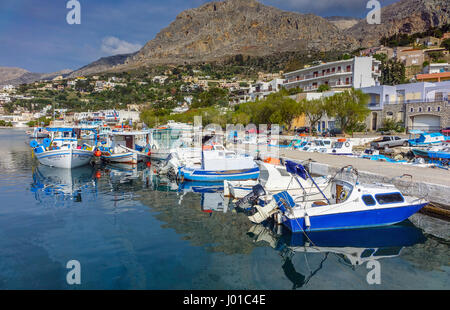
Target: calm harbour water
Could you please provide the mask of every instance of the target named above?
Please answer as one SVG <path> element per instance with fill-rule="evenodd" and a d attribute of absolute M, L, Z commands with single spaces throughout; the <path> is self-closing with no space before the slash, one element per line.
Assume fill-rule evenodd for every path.
<path fill-rule="evenodd" d="M 318 234 L 310 236 L 315 246 L 304 242 L 302 235 L 279 234 L 270 227 L 252 225 L 242 213 L 236 212 L 214 187 L 205 191 L 195 183 L 181 187 L 153 175 L 152 168 L 107 167 L 97 168 L 88 166 L 70 171 L 42 166 L 33 159 L 24 130 L 0 129 L 0 289 L 294 289 L 450 289 L 450 256 L 449 243 L 427 235 L 409 222 L 385 228 Z M 81 285 L 68 285 L 66 263 L 71 260 L 78 260 L 81 265 Z M 381 285 L 369 285 L 366 280 L 368 272 L 367 261 L 376 259 L 381 265 Z"/>

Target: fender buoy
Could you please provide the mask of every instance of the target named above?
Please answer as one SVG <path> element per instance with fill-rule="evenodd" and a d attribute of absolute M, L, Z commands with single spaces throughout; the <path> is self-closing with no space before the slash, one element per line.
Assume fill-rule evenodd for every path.
<path fill-rule="evenodd" d="M 39 146 L 38 142 L 36 140 L 32 140 L 31 142 L 30 140 L 30 147 L 35 148 Z"/>
<path fill-rule="evenodd" d="M 156 145 L 153 144 L 151 148 L 154 149 L 156 149 Z"/>
<path fill-rule="evenodd" d="M 100 157 L 102 154 L 103 153 L 99 150 L 96 150 L 94 153 L 94 154 L 96 157 Z"/>
<path fill-rule="evenodd" d="M 51 140 L 49 138 L 45 138 L 43 141 L 43 143 L 44 147 L 48 148 L 51 144 Z"/>

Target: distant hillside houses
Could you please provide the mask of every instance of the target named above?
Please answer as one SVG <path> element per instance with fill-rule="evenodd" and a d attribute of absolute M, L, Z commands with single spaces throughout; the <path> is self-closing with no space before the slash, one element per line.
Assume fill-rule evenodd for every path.
<path fill-rule="evenodd" d="M 107 123 L 114 124 L 132 121 L 133 122 L 138 122 L 140 119 L 140 112 L 133 110 L 102 110 L 100 111 L 94 111 L 82 112 L 74 113 L 74 121 L 81 122 L 79 121 L 97 120 L 101 120 Z"/>

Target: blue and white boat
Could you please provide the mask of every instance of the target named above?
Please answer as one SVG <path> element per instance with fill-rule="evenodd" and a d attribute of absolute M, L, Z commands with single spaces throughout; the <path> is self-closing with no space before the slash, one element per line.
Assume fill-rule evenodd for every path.
<path fill-rule="evenodd" d="M 179 167 L 178 172 L 178 176 L 181 180 L 192 181 L 203 181 L 214 182 L 228 180 L 241 180 L 258 179 L 260 171 L 259 167 L 255 162 L 252 157 L 245 155 L 239 155 L 234 152 L 225 150 L 223 151 L 202 151 L 201 164 L 195 164 Z"/>
<path fill-rule="evenodd" d="M 149 131 L 122 131 L 120 132 L 113 132 L 109 133 L 106 140 L 98 148 L 101 152 L 101 159 L 107 162 L 113 163 L 136 164 L 140 161 L 146 159 L 150 159 L 149 146 L 148 147 Z M 145 145 L 147 146 L 140 146 Z"/>
<path fill-rule="evenodd" d="M 341 178 L 335 177 L 331 183 L 331 192 L 328 196 L 323 193 L 322 199 L 306 199 L 297 203 L 288 192 L 282 192 L 273 196 L 272 200 L 264 206 L 255 206 L 249 219 L 255 223 L 260 223 L 271 217 L 275 217 L 276 221 L 284 225 L 292 232 L 299 232 L 350 229 L 390 225 L 404 221 L 424 207 L 428 202 L 419 198 L 403 196 L 401 192 L 392 185 L 386 184 L 379 184 L 363 185 L 358 182 L 358 178 L 354 181 L 348 181 Z M 303 177 L 308 174 L 301 164 L 290 162 L 286 164 L 288 171 Z M 345 172 L 348 167 L 344 167 L 341 171 L 341 175 Z M 357 175 L 357 171 L 350 167 L 350 172 L 353 171 Z"/>
<path fill-rule="evenodd" d="M 30 142 L 34 154 L 41 164 L 48 166 L 60 168 L 74 168 L 86 165 L 90 162 L 93 156 L 93 147 L 86 144 L 79 146 L 77 140 L 75 128 L 46 128 L 52 137 L 44 139 L 42 143 L 38 143 L 35 139 Z"/>
<path fill-rule="evenodd" d="M 411 130 L 410 133 L 412 135 L 419 135 L 419 137 L 417 138 L 412 138 L 408 140 L 409 145 L 412 146 L 429 146 L 433 144 L 439 144 L 449 139 L 441 133 L 437 132 L 431 133 L 426 133 L 422 131 L 418 130 Z"/>
<path fill-rule="evenodd" d="M 429 147 L 425 149 L 412 149 L 412 151 L 416 157 L 423 158 L 433 163 L 444 163 L 444 161 L 447 165 L 450 161 L 450 144 L 449 142 L 445 142 L 443 143 L 434 145 Z"/>

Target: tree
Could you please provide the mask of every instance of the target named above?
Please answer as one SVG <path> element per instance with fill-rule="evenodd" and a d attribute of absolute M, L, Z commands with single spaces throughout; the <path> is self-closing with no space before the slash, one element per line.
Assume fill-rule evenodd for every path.
<path fill-rule="evenodd" d="M 429 56 L 433 62 L 437 62 L 440 59 L 444 57 L 443 53 L 439 51 L 434 51 L 429 53 Z"/>
<path fill-rule="evenodd" d="M 268 96 L 266 103 L 274 107 L 274 113 L 270 116 L 269 120 L 270 124 L 277 124 L 286 126 L 290 131 L 291 125 L 293 120 L 301 114 L 302 110 L 300 104 L 291 98 L 284 96 L 282 92 L 278 92 Z"/>
<path fill-rule="evenodd" d="M 441 44 L 441 47 L 443 47 L 450 51 L 450 38 L 443 40 Z"/>
<path fill-rule="evenodd" d="M 328 103 L 327 108 L 327 114 L 335 118 L 338 125 L 344 133 L 354 131 L 366 118 L 370 112 L 368 108 L 369 95 L 365 94 L 360 90 L 356 90 L 352 88 L 350 91 L 336 94 L 326 99 Z"/>
<path fill-rule="evenodd" d="M 381 74 L 380 83 L 383 85 L 395 85 L 405 83 L 406 76 L 405 72 L 405 68 L 404 64 L 393 59 L 391 59 L 386 61 L 382 61 L 380 66 Z"/>
<path fill-rule="evenodd" d="M 327 84 L 322 84 L 318 87 L 317 91 L 320 92 L 328 91 L 330 90 L 330 86 Z"/>
<path fill-rule="evenodd" d="M 323 99 L 320 99 L 308 100 L 305 99 L 301 101 L 300 111 L 304 113 L 306 117 L 309 121 L 310 127 L 310 133 L 313 130 L 322 117 L 326 114 L 329 109 L 329 103 Z"/>

